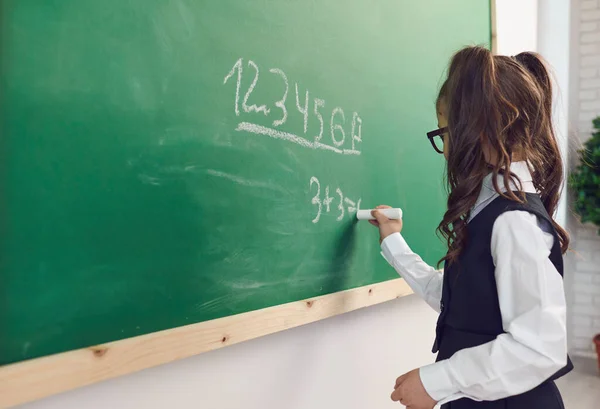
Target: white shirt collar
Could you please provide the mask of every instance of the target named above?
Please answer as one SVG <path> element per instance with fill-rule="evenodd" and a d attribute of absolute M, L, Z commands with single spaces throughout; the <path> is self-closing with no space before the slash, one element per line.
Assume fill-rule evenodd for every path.
<path fill-rule="evenodd" d="M 511 163 L 510 170 L 519 179 L 524 186 L 526 182 L 527 183 L 531 183 L 533 179 L 528 166 L 527 162 L 522 161 Z M 483 186 L 489 189 L 494 190 L 492 179 L 493 175 L 494 174 L 490 173 L 484 178 L 483 182 Z M 498 175 L 499 188 L 503 189 L 502 188 L 504 184 L 503 179 L 503 175 Z M 519 186 L 510 186 L 515 189 Z M 536 193 L 534 191 L 527 193 Z M 525 189 L 525 186 L 522 187 Z"/>
<path fill-rule="evenodd" d="M 490 173 L 483 180 L 481 191 L 475 205 L 471 211 L 470 219 L 472 219 L 492 201 L 500 195 L 498 193 L 494 188 L 492 179 L 494 174 Z M 537 192 L 533 184 L 533 179 L 528 166 L 527 162 L 523 161 L 511 163 L 510 170 L 521 182 L 523 191 L 527 193 L 537 193 Z M 503 175 L 498 175 L 497 178 L 498 186 L 502 192 L 505 192 Z M 511 182 L 511 189 L 515 190 L 519 190 L 519 186 Z"/>

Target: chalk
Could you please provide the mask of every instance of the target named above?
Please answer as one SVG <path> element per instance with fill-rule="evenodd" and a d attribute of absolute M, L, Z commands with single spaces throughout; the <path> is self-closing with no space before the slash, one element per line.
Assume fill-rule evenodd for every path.
<path fill-rule="evenodd" d="M 403 214 L 402 210 L 399 208 L 388 208 L 384 209 L 372 209 L 358 210 L 356 214 L 358 220 L 376 220 L 371 214 L 373 210 L 377 210 L 385 216 L 390 219 L 401 219 Z"/>

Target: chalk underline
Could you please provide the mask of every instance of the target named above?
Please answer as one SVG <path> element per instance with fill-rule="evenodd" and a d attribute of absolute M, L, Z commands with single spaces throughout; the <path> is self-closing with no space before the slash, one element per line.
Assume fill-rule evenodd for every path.
<path fill-rule="evenodd" d="M 244 131 L 256 134 L 268 136 L 275 139 L 279 139 L 291 142 L 310 149 L 319 149 L 331 151 L 335 153 L 347 155 L 361 155 L 360 151 L 352 149 L 341 149 L 318 142 L 312 142 L 292 133 L 280 131 L 275 129 L 247 122 L 240 122 L 235 131 Z"/>

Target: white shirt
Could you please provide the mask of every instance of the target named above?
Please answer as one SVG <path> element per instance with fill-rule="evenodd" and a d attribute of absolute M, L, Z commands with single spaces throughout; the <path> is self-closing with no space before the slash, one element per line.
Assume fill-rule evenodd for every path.
<path fill-rule="evenodd" d="M 562 278 L 548 257 L 554 241 L 547 222 L 528 212 L 522 211 L 508 211 L 498 217 L 494 224 L 491 241 L 491 247 L 504 332 L 491 342 L 456 352 L 451 358 L 420 368 L 420 376 L 425 388 L 432 398 L 441 404 L 465 397 L 478 401 L 490 401 L 520 394 L 535 388 L 566 365 L 567 352 L 566 337 L 566 305 Z M 382 254 L 418 295 L 439 313 L 442 291 L 443 273 L 426 264 L 417 254 L 413 253 L 401 235 L 397 233 L 387 237 L 382 244 Z M 471 213 L 471 219 L 499 195 L 493 188 L 491 173 L 484 181 L 480 195 Z M 524 192 L 536 193 L 526 162 L 512 163 L 511 170 L 521 181 Z M 499 187 L 503 187 L 503 178 L 499 176 Z"/>

